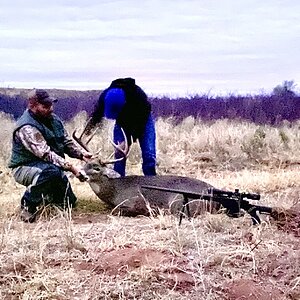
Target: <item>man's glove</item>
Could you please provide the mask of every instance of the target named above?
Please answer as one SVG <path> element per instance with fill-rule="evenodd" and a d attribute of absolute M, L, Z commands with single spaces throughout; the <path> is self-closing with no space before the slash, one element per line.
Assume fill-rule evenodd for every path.
<path fill-rule="evenodd" d="M 89 152 L 83 152 L 82 155 L 82 160 L 86 161 L 84 162 L 88 162 L 93 158 L 93 154 Z"/>

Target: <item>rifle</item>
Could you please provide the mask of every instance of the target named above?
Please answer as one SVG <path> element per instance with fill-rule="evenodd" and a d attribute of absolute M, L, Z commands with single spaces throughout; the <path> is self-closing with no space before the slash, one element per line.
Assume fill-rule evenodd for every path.
<path fill-rule="evenodd" d="M 272 214 L 272 208 L 265 206 L 261 206 L 249 203 L 250 202 L 244 199 L 255 200 L 260 200 L 260 194 L 250 193 L 240 193 L 238 188 L 234 192 L 230 191 L 226 191 L 213 188 L 207 189 L 207 193 L 199 193 L 177 189 L 172 189 L 155 186 L 143 185 L 142 184 L 141 188 L 151 189 L 174 193 L 178 194 L 182 194 L 184 198 L 183 203 L 182 209 L 180 215 L 179 226 L 181 224 L 185 209 L 187 210 L 187 214 L 189 221 L 191 217 L 189 206 L 189 200 L 192 199 L 206 200 L 211 201 L 215 201 L 221 204 L 226 210 L 226 214 L 230 217 L 237 218 L 243 215 L 242 210 L 246 211 L 251 217 L 253 225 L 260 224 L 261 222 L 260 218 L 258 213 L 267 214 Z"/>

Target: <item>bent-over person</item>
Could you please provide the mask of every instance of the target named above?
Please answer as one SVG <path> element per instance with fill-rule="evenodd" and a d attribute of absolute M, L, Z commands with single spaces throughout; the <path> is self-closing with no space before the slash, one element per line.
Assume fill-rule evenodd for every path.
<path fill-rule="evenodd" d="M 125 139 L 122 129 L 123 129 L 130 147 L 131 141 L 139 141 L 142 158 L 142 170 L 145 175 L 156 175 L 156 134 L 154 121 L 151 112 L 151 105 L 145 92 L 138 86 L 133 78 L 119 78 L 112 81 L 109 87 L 100 94 L 99 99 L 94 108 L 91 118 L 86 127 L 84 133 L 89 135 L 94 127 L 102 121 L 103 117 L 110 119 L 115 120 L 114 133 L 114 144 L 123 144 Z M 122 176 L 125 176 L 126 158 L 114 163 L 114 170 Z M 116 158 L 120 158 L 124 155 L 117 148 L 115 155 Z"/>
<path fill-rule="evenodd" d="M 12 151 L 9 167 L 11 168 L 15 181 L 27 187 L 21 201 L 21 217 L 24 222 L 32 222 L 35 220 L 38 207 L 44 204 L 53 203 L 63 208 L 71 207 L 75 207 L 76 197 L 73 192 L 65 171 L 71 171 L 77 178 L 81 179 L 82 175 L 80 169 L 65 159 L 65 154 L 73 158 L 87 161 L 91 158 L 92 154 L 78 147 L 68 135 L 60 118 L 53 113 L 53 105 L 57 100 L 49 96 L 47 91 L 39 89 L 33 89 L 28 96 L 28 107 L 19 119 L 13 132 Z"/>

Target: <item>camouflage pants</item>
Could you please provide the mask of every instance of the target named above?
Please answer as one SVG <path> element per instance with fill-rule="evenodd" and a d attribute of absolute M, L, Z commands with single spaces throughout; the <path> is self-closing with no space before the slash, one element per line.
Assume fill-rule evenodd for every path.
<path fill-rule="evenodd" d="M 21 200 L 21 207 L 28 207 L 34 209 L 42 204 L 54 203 L 65 208 L 69 206 L 74 206 L 76 201 L 76 197 L 73 192 L 69 181 L 63 170 L 56 165 L 46 162 L 38 161 L 27 165 L 16 167 L 18 168 L 13 169 L 13 175 L 15 180 L 20 184 L 26 186 L 26 190 Z"/>

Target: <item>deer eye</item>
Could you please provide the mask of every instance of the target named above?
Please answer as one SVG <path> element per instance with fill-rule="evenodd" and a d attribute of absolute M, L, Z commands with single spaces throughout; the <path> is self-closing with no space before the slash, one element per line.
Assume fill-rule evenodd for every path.
<path fill-rule="evenodd" d="M 100 171 L 101 169 L 99 165 L 96 165 L 92 168 L 96 171 Z"/>

